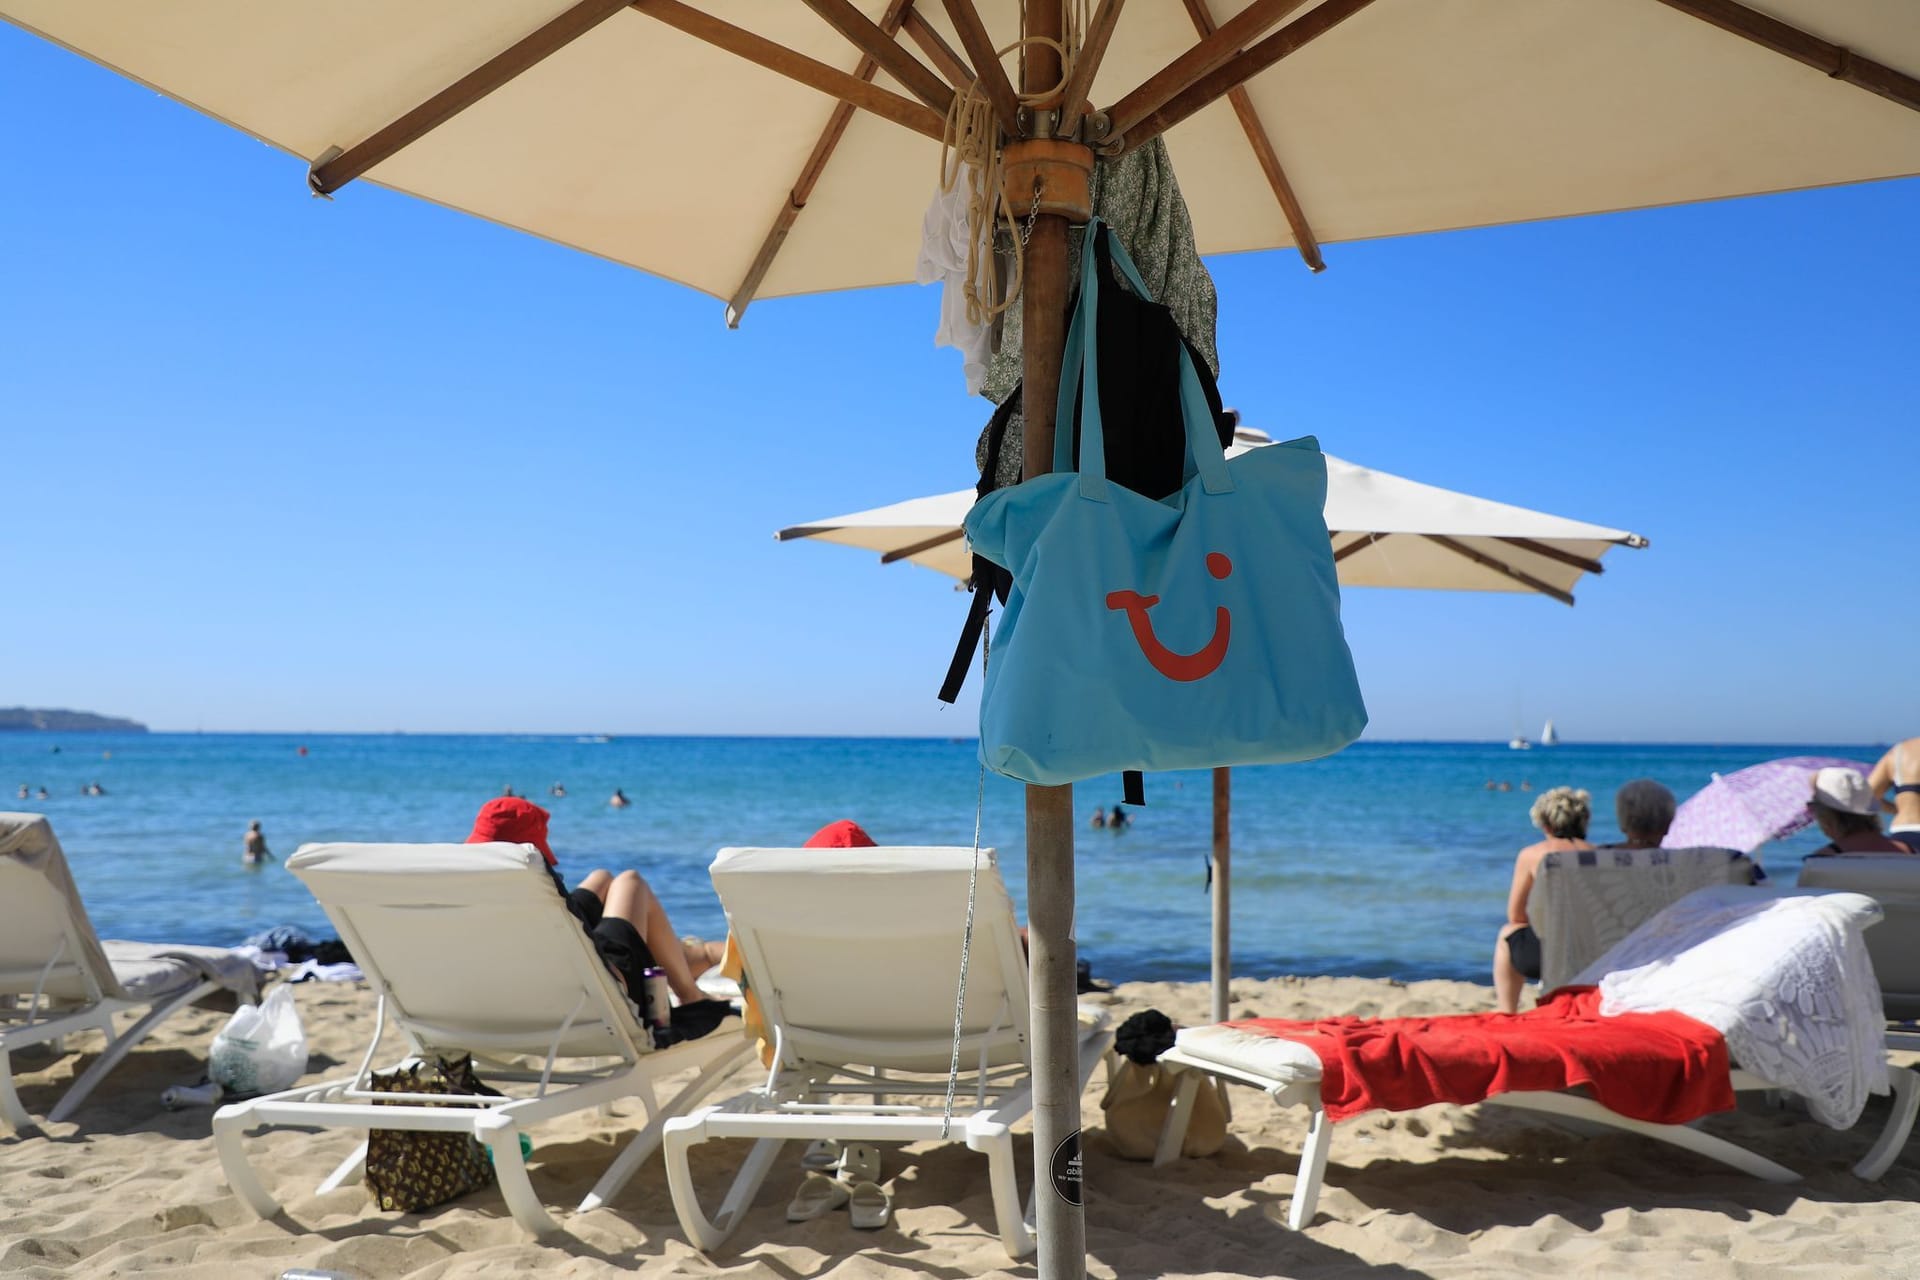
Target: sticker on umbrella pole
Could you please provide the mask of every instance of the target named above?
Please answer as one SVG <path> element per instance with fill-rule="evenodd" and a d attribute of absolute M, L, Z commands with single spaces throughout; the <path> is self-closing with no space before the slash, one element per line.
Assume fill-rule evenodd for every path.
<path fill-rule="evenodd" d="M 1063 1200 L 1075 1206 L 1083 1206 L 1082 1158 L 1080 1144 L 1080 1131 L 1076 1128 L 1054 1150 L 1051 1161 L 1051 1176 L 1054 1192 Z"/>

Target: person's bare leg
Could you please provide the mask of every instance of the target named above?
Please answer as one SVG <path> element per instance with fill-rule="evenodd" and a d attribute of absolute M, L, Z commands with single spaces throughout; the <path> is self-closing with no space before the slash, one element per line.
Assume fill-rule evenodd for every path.
<path fill-rule="evenodd" d="M 1498 1011 L 1510 1014 L 1517 1013 L 1520 994 L 1525 978 L 1512 962 L 1507 945 L 1508 936 L 1523 926 L 1509 923 L 1502 928 L 1497 938 L 1492 967 L 1492 972 Z"/>
<path fill-rule="evenodd" d="M 725 942 L 708 941 L 689 936 L 681 939 L 682 949 L 692 973 L 696 978 L 701 974 L 721 963 L 724 958 Z"/>
<path fill-rule="evenodd" d="M 590 872 L 576 887 L 586 889 L 605 902 L 614 877 L 610 872 L 604 869 L 597 869 Z"/>
<path fill-rule="evenodd" d="M 606 914 L 627 921 L 635 927 L 655 959 L 655 964 L 664 970 L 674 995 L 683 1003 L 705 998 L 695 983 L 696 970 L 690 961 L 688 951 L 674 931 L 665 911 L 649 886 L 637 872 L 627 870 L 614 877 L 606 895 Z"/>

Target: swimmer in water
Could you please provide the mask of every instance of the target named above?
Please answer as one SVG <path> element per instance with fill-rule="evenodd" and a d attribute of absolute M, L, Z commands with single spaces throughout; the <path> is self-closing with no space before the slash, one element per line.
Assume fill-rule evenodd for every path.
<path fill-rule="evenodd" d="M 565 798 L 567 794 L 564 784 L 556 781 L 549 789 L 550 796 L 557 798 Z"/>
<path fill-rule="evenodd" d="M 260 821 L 256 820 L 251 822 L 244 838 L 243 865 L 251 867 L 270 861 L 272 857 L 263 834 Z"/>
<path fill-rule="evenodd" d="M 631 802 L 624 794 L 622 789 L 616 788 L 609 801 L 610 807 L 621 808 L 630 806 Z"/>

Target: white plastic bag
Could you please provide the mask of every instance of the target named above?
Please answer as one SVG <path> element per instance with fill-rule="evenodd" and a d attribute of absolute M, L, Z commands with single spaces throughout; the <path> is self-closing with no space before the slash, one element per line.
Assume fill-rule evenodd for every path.
<path fill-rule="evenodd" d="M 277 987 L 258 1006 L 242 1005 L 215 1038 L 210 1051 L 207 1077 L 230 1094 L 247 1095 L 276 1092 L 292 1087 L 307 1070 L 308 1047 L 289 984 Z"/>

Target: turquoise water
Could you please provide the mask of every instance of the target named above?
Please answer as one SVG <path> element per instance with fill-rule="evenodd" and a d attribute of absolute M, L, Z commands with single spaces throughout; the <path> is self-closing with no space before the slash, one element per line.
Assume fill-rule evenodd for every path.
<path fill-rule="evenodd" d="M 124 735 L 0 733 L 0 806 L 49 814 L 102 936 L 228 944 L 282 922 L 330 935 L 323 913 L 279 861 L 253 871 L 238 862 L 247 821 L 258 818 L 278 859 L 305 842 L 462 840 L 479 805 L 509 785 L 553 810 L 552 843 L 570 882 L 596 866 L 639 869 L 655 886 L 680 932 L 719 936 L 725 923 L 705 876 L 712 854 L 728 844 L 797 845 L 824 822 L 850 816 L 885 844 L 971 844 L 979 774 L 971 741 L 435 736 Z M 1497 744 L 1363 742 L 1326 761 L 1234 771 L 1234 971 L 1484 979 L 1516 849 L 1534 839 L 1520 786 L 1580 785 L 1595 793 L 1595 839 L 1613 840 L 1612 791 L 1628 778 L 1650 775 L 1685 797 L 1718 773 L 1788 754 L 1825 754 L 1875 760 L 1879 747 L 1795 744 L 1763 746 L 1568 745 L 1519 753 Z M 1208 973 L 1210 776 L 1193 773 L 1150 776 L 1146 806 L 1123 833 L 1082 829 L 1077 852 L 1078 935 L 1096 974 L 1116 979 L 1195 979 Z M 1023 788 L 989 776 L 981 839 L 997 849 L 1011 890 L 1024 907 Z M 1819 838 L 1806 832 L 1760 851 L 1775 878 L 1787 883 Z M 1081 819 L 1120 798 L 1117 777 L 1076 788 Z M 18 784 L 48 788 L 49 800 L 14 800 Z M 605 803 L 616 786 L 635 802 L 623 811 Z M 1513 792 L 1486 791 L 1488 779 L 1512 781 Z M 545 796 L 554 781 L 566 783 L 567 799 Z M 82 794 L 96 780 L 107 794 Z"/>

